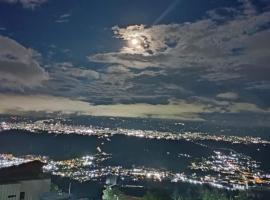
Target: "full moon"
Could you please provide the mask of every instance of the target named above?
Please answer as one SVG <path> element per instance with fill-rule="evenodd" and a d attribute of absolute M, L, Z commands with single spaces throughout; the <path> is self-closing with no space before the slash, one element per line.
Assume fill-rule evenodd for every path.
<path fill-rule="evenodd" d="M 135 46 L 139 44 L 139 40 L 135 38 L 134 38 L 132 39 L 131 40 L 131 44 Z"/>

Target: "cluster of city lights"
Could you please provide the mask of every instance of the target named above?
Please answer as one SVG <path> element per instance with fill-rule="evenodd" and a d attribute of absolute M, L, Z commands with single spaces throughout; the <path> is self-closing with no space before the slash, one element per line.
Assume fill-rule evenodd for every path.
<path fill-rule="evenodd" d="M 216 187 L 231 190 L 244 190 L 253 187 L 270 187 L 270 174 L 265 173 L 259 169 L 259 163 L 244 155 L 231 152 L 227 153 L 223 153 L 216 150 L 214 155 L 208 158 L 205 158 L 200 161 L 192 162 L 189 167 L 192 172 L 173 172 L 168 170 L 140 167 L 125 168 L 121 166 L 107 166 L 103 165 L 103 161 L 111 158 L 110 154 L 101 153 L 94 155 L 89 155 L 77 158 L 66 160 L 56 161 L 43 156 L 36 156 L 30 155 L 22 157 L 16 157 L 10 154 L 0 154 L 0 168 L 16 165 L 34 160 L 39 160 L 45 163 L 43 170 L 45 173 L 49 173 L 56 176 L 65 177 L 81 182 L 90 181 L 90 180 L 95 181 L 105 182 L 106 178 L 111 175 L 117 176 L 123 182 L 137 182 L 146 180 L 159 181 L 157 182 L 168 181 L 176 183 L 179 182 L 187 182 L 193 184 L 207 184 Z"/>
<path fill-rule="evenodd" d="M 136 137 L 151 139 L 166 140 L 182 140 L 195 142 L 198 141 L 207 141 L 226 142 L 236 144 L 270 144 L 270 142 L 259 137 L 244 136 L 242 137 L 238 136 L 222 135 L 211 135 L 199 132 L 189 132 L 181 133 L 177 134 L 169 132 L 164 132 L 152 130 L 143 130 L 123 129 L 119 128 L 117 129 L 113 129 L 97 127 L 90 126 L 74 125 L 69 125 L 64 123 L 60 120 L 48 119 L 50 120 L 41 120 L 33 122 L 31 121 L 14 122 L 12 123 L 4 121 L 0 123 L 0 130 L 26 130 L 33 133 L 37 133 L 44 132 L 56 134 L 75 134 L 92 136 L 105 137 L 111 137 L 115 135 L 122 135 Z"/>
<path fill-rule="evenodd" d="M 106 160 L 110 159 L 114 156 L 106 153 L 97 147 L 99 153 L 95 155 L 88 155 L 66 160 L 54 160 L 48 157 L 42 156 L 31 155 L 20 157 L 16 157 L 10 154 L 0 154 L 0 168 L 3 168 L 20 164 L 35 160 L 39 160 L 46 164 L 43 167 L 44 172 L 57 176 L 65 177 L 82 182 L 91 180 L 104 182 L 108 176 L 113 175 L 117 176 L 120 180 L 128 182 L 129 181 L 137 182 L 146 180 L 159 181 L 182 182 L 186 182 L 194 184 L 207 184 L 216 187 L 228 189 L 247 189 L 251 187 L 270 187 L 270 175 L 260 169 L 260 163 L 245 155 L 230 150 L 214 151 L 212 156 L 204 158 L 193 158 L 190 154 L 180 153 L 176 154 L 179 157 L 189 158 L 190 164 L 185 172 L 178 172 L 162 169 L 149 168 L 142 166 L 134 166 L 131 168 L 125 168 L 121 166 L 109 166 L 104 164 Z M 258 144 L 265 146 L 270 144 L 270 142 L 262 139 L 258 137 L 244 136 L 211 135 L 198 132 L 187 132 L 178 134 L 167 132 L 163 132 L 152 130 L 145 130 L 115 129 L 77 125 L 68 125 L 64 119 L 49 119 L 36 121 L 26 120 L 18 120 L 11 122 L 4 121 L 0 122 L 0 131 L 9 130 L 25 130 L 35 134 L 43 133 L 54 134 L 77 134 L 89 136 L 96 136 L 99 138 L 105 138 L 109 141 L 115 135 L 120 135 L 150 139 L 161 140 L 181 140 L 193 142 L 200 145 L 205 145 L 201 141 L 210 141 L 243 144 L 243 145 Z"/>
<path fill-rule="evenodd" d="M 191 169 L 201 176 L 203 176 L 208 179 L 209 182 L 221 185 L 228 185 L 228 187 L 233 186 L 233 188 L 242 189 L 246 189 L 250 187 L 254 187 L 259 186 L 263 187 L 264 186 L 268 187 L 270 184 L 270 175 L 260 170 L 260 164 L 248 156 L 231 151 L 226 152 L 214 151 L 214 155 L 207 158 L 203 158 L 200 162 L 191 162 L 190 169 Z"/>

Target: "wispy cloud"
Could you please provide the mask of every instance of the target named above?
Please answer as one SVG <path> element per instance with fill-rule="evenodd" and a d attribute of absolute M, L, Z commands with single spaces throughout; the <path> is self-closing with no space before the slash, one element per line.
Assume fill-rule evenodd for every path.
<path fill-rule="evenodd" d="M 235 100 L 239 98 L 239 95 L 237 93 L 233 92 L 224 92 L 226 93 L 221 93 L 217 95 L 218 98 L 228 100 Z"/>
<path fill-rule="evenodd" d="M 0 0 L 0 4 L 2 2 L 13 4 L 15 4 L 20 3 L 24 8 L 29 9 L 34 9 L 39 6 L 47 2 L 49 0 Z"/>
<path fill-rule="evenodd" d="M 247 87 L 246 88 L 246 89 L 251 90 L 270 90 L 270 81 L 259 81 L 261 82 L 257 82 L 249 83 Z"/>
<path fill-rule="evenodd" d="M 169 13 L 173 10 L 180 1 L 181 0 L 177 0 L 173 1 L 163 13 L 154 21 L 153 25 L 159 24 Z"/>
<path fill-rule="evenodd" d="M 57 23 L 68 23 L 70 20 L 71 14 L 69 13 L 65 13 L 67 14 L 63 14 L 58 17 L 55 21 Z"/>

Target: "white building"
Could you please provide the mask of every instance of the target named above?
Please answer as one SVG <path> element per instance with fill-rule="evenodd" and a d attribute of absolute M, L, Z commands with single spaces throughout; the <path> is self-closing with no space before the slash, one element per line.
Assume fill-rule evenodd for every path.
<path fill-rule="evenodd" d="M 51 183 L 51 179 L 47 177 L 42 173 L 42 169 L 43 163 L 36 161 L 25 163 L 20 165 L 7 168 L 0 169 L 0 200 L 40 200 L 41 195 L 50 191 Z"/>
<path fill-rule="evenodd" d="M 16 166 L 0 169 L 0 200 L 72 200 L 74 199 L 71 194 L 63 193 L 56 193 L 50 192 L 51 186 L 51 179 L 46 175 L 42 173 L 42 168 L 44 164 L 39 161 L 31 161 L 33 162 L 26 163 Z"/>
<path fill-rule="evenodd" d="M 37 179 L 35 180 L 22 180 L 17 182 L 3 183 L 0 182 L 0 199 L 3 200 L 39 200 L 42 194 L 46 193 L 50 191 L 51 181 L 50 179 Z"/>

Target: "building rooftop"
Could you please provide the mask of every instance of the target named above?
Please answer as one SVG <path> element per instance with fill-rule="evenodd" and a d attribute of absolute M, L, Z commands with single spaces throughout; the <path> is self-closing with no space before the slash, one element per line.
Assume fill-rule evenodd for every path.
<path fill-rule="evenodd" d="M 18 165 L 0 169 L 0 184 L 11 183 L 12 183 L 24 180 L 28 180 L 43 179 L 48 177 L 42 172 L 42 168 L 44 165 L 45 164 L 39 161 L 31 161 L 33 162 L 29 162 Z"/>

